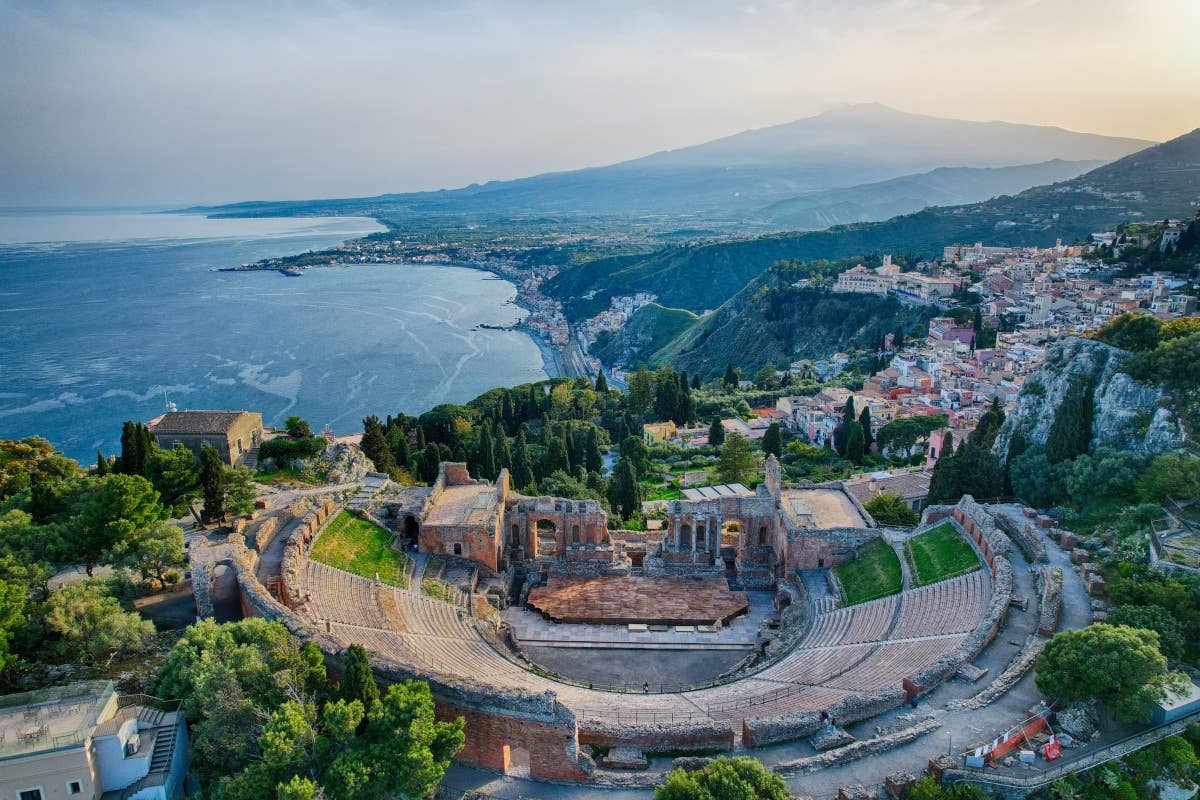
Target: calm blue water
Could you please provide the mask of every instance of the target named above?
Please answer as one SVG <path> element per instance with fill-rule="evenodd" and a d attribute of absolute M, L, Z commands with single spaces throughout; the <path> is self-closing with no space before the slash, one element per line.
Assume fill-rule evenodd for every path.
<path fill-rule="evenodd" d="M 337 433 L 360 430 L 364 415 L 423 411 L 440 402 L 462 402 L 491 387 L 545 378 L 538 347 L 522 333 L 473 329 L 477 324 L 510 325 L 525 313 L 512 304 L 515 287 L 479 271 L 437 266 L 370 266 L 309 270 L 303 277 L 289 278 L 276 273 L 220 274 L 212 269 L 323 247 L 379 229 L 374 221 L 360 218 L 209 220 L 196 216 L 94 211 L 56 214 L 0 212 L 0 439 L 42 434 L 72 457 L 94 461 L 96 447 L 116 451 L 124 419 L 149 419 L 163 412 L 166 397 L 182 409 L 243 408 L 262 412 L 268 424 L 298 413 L 319 429 L 329 422 Z"/>

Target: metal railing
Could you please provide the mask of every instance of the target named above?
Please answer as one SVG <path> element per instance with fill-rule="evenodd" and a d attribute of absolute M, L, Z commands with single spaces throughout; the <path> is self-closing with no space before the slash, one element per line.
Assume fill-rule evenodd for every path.
<path fill-rule="evenodd" d="M 1062 777 L 1091 769 L 1122 757 L 1168 737 L 1180 733 L 1192 724 L 1200 722 L 1200 712 L 1196 712 L 1178 720 L 1133 734 L 1078 759 L 1068 761 L 1064 758 L 1062 763 L 1030 776 L 1002 775 L 989 768 L 956 767 L 943 772 L 943 782 L 956 783 L 970 782 L 979 784 L 1035 790 L 1043 787 Z"/>

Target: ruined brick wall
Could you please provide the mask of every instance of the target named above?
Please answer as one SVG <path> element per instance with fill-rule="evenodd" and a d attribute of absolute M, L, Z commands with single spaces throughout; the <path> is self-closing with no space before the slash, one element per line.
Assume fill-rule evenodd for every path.
<path fill-rule="evenodd" d="M 504 773 L 509 771 L 513 754 L 518 749 L 528 753 L 529 777 L 540 780 L 572 782 L 587 782 L 591 780 L 593 766 L 590 757 L 579 753 L 577 734 L 573 721 L 557 723 L 502 716 L 440 702 L 435 703 L 437 720 L 442 721 L 464 718 L 466 736 L 463 749 L 457 754 L 456 759 L 482 768 Z"/>
<path fill-rule="evenodd" d="M 813 569 L 830 568 L 854 559 L 860 546 L 881 536 L 879 529 L 859 528 L 845 528 L 841 529 L 795 531 L 790 534 L 786 566 L 787 572 L 792 573 L 799 569 Z"/>
<path fill-rule="evenodd" d="M 748 746 L 761 746 L 789 741 L 811 735 L 823 725 L 819 712 L 813 711 L 778 717 L 748 719 L 743 722 L 743 742 Z M 899 685 L 871 693 L 863 693 L 844 697 L 826 711 L 841 724 L 847 724 L 871 718 L 897 707 L 905 700 L 905 692 Z"/>

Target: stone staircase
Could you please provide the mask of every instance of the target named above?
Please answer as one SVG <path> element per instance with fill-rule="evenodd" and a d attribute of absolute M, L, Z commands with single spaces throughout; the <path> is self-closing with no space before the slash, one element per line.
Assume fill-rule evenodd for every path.
<path fill-rule="evenodd" d="M 242 465 L 253 470 L 257 468 L 258 464 L 258 459 L 260 448 L 257 444 L 255 446 L 249 449 L 245 454 Z"/>

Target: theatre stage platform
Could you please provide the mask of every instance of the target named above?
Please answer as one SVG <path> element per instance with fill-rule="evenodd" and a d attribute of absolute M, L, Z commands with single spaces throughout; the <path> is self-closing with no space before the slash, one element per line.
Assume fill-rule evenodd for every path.
<path fill-rule="evenodd" d="M 533 589 L 529 595 L 529 604 L 551 620 L 564 623 L 695 625 L 722 624 L 749 608 L 745 592 L 731 592 L 725 579 L 717 578 L 551 576 L 546 586 Z"/>

